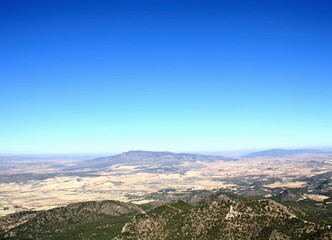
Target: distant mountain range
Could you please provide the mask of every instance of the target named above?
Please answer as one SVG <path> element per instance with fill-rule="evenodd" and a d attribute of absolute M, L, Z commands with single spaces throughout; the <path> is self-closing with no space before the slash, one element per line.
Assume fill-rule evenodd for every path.
<path fill-rule="evenodd" d="M 129 151 L 113 156 L 96 158 L 96 159 L 81 162 L 76 165 L 69 168 L 66 170 L 71 170 L 87 168 L 93 168 L 91 169 L 108 167 L 116 164 L 131 165 L 142 165 L 146 164 L 153 165 L 176 165 L 180 164 L 184 162 L 193 162 L 200 161 L 205 162 L 228 161 L 233 161 L 238 159 L 221 156 L 207 155 L 196 154 L 180 153 L 175 153 L 164 151 L 160 152 L 150 151 Z"/>
<path fill-rule="evenodd" d="M 70 171 L 73 170 L 77 170 L 86 168 L 95 169 L 107 167 L 118 164 L 127 165 L 159 165 L 168 166 L 177 165 L 181 164 L 185 162 L 195 162 L 199 161 L 204 162 L 231 161 L 235 161 L 239 159 L 235 158 L 222 156 L 210 155 L 197 154 L 181 153 L 176 153 L 165 151 L 143 151 L 137 150 L 133 151 L 124 152 L 120 154 L 112 156 L 102 157 L 90 160 L 83 161 L 65 169 Z M 255 152 L 242 156 L 242 158 L 269 157 L 282 157 L 294 155 L 299 154 L 315 154 L 330 153 L 315 149 L 296 149 L 292 150 L 282 149 L 272 149 L 264 151 Z"/>
<path fill-rule="evenodd" d="M 242 158 L 246 158 L 265 157 L 282 157 L 294 155 L 299 154 L 314 154 L 327 153 L 329 152 L 324 152 L 320 150 L 316 149 L 296 149 L 292 150 L 282 149 L 272 149 L 268 150 L 256 152 L 255 152 L 242 156 Z"/>

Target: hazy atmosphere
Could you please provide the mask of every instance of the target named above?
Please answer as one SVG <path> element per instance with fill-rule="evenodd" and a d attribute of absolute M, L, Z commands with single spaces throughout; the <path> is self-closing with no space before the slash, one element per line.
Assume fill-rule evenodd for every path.
<path fill-rule="evenodd" d="M 331 147 L 332 61 L 332 4 L 328 1 L 117 1 L 24 1 L 13 0 L 0 2 L 0 42 L 1 48 L 0 93 L 0 154 L 46 153 L 115 153 L 134 149 L 201 152 L 275 148 Z"/>

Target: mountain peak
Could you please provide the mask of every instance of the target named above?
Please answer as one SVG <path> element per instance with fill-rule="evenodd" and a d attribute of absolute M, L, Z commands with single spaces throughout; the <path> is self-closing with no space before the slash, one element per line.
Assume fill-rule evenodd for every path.
<path fill-rule="evenodd" d="M 121 163 L 121 164 L 134 165 L 145 165 L 147 164 L 156 166 L 159 165 L 168 166 L 177 165 L 186 162 L 195 162 L 200 161 L 205 162 L 228 161 L 238 160 L 237 159 L 220 156 L 202 155 L 198 154 L 182 153 L 174 153 L 166 151 L 148 151 L 136 150 L 133 150 L 116 155 L 107 157 L 103 157 L 92 160 L 82 162 L 77 165 L 70 168 L 70 170 L 76 169 L 89 168 L 101 168 L 110 166 Z"/>

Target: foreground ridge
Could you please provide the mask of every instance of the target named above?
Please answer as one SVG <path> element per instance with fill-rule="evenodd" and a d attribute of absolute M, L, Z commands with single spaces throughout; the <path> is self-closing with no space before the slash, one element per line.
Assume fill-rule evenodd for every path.
<path fill-rule="evenodd" d="M 192 205 L 180 200 L 172 202 L 153 208 L 147 206 L 108 200 L 104 201 L 94 201 L 71 204 L 67 206 L 52 209 L 47 211 L 18 213 L 0 218 L 0 229 L 2 233 L 0 239 L 41 239 L 45 240 L 66 239 L 103 239 L 126 240 L 142 239 L 146 240 L 181 239 L 221 239 L 254 239 L 258 240 L 305 239 L 327 240 L 332 238 L 331 225 L 318 221 L 296 208 L 288 206 L 270 199 L 255 200 L 249 199 L 232 194 L 216 193 L 197 204 Z"/>
<path fill-rule="evenodd" d="M 141 214 L 135 217 L 130 223 L 126 224 L 117 240 L 142 239 L 211 239 L 260 239 L 264 240 L 287 239 L 331 239 L 331 226 L 321 225 L 305 219 L 305 214 L 298 210 L 289 208 L 284 205 L 269 199 L 263 200 L 238 199 L 229 197 L 226 195 L 219 195 L 217 199 L 206 205 L 196 208 L 190 208 L 185 202 L 177 202 L 170 205 L 165 205 L 152 210 L 145 214 Z M 179 206 L 177 211 L 168 206 Z"/>

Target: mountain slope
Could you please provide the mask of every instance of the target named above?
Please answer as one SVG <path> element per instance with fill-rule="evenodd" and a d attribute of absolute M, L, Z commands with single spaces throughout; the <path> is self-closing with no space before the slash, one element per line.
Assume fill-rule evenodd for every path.
<path fill-rule="evenodd" d="M 303 178 L 303 180 L 308 182 L 308 190 L 314 193 L 324 194 L 332 198 L 332 171 L 327 172 L 322 174 L 319 174 L 309 178 Z"/>
<path fill-rule="evenodd" d="M 39 212 L 30 218 L 26 222 L 11 229 L 3 234 L 4 239 L 21 239 L 25 238 L 30 239 L 95 239 L 93 238 L 102 239 L 117 235 L 125 223 L 130 220 L 132 216 L 142 212 L 142 210 L 135 204 L 107 200 L 109 201 L 94 201 L 71 204 L 65 207 L 56 208 L 46 211 Z M 13 226 L 14 226 L 14 219 L 10 219 Z M 16 221 L 20 221 L 21 218 L 17 218 Z M 5 221 L 5 217 L 0 220 Z"/>
<path fill-rule="evenodd" d="M 258 152 L 255 152 L 242 156 L 242 158 L 246 158 L 265 157 L 282 157 L 299 154 L 314 154 L 325 153 L 320 150 L 316 149 L 297 149 L 293 150 L 279 149 L 271 149 L 269 150 L 262 151 Z"/>
<path fill-rule="evenodd" d="M 80 163 L 75 166 L 69 168 L 66 170 L 73 170 L 87 168 L 102 168 L 114 165 L 120 163 L 124 165 L 142 165 L 146 164 L 153 165 L 159 164 L 160 165 L 177 165 L 185 162 L 206 161 L 204 162 L 225 161 L 229 161 L 237 159 L 220 156 L 205 155 L 195 154 L 179 153 L 165 152 L 141 151 L 129 151 L 113 156 L 97 158 L 97 159 L 85 161 Z"/>
<path fill-rule="evenodd" d="M 41 212 L 29 212 L 10 216 L 7 222 L 6 228 L 2 228 L 3 233 L 0 239 L 31 239 L 54 240 L 58 239 L 79 240 L 87 239 L 100 240 L 104 239 L 125 240 L 143 239 L 148 240 L 184 240 L 188 239 L 207 240 L 251 239 L 260 240 L 285 240 L 289 239 L 296 240 L 312 239 L 319 240 L 332 239 L 332 223 L 318 220 L 296 208 L 287 206 L 269 199 L 259 200 L 252 200 L 231 194 L 216 193 L 207 197 L 204 205 L 194 206 L 180 200 L 162 205 L 145 212 L 136 205 L 114 201 L 86 202 L 74 204 Z M 2 217 L 0 223 L 5 221 Z"/>
<path fill-rule="evenodd" d="M 130 223 L 126 224 L 117 240 L 125 240 L 142 239 L 146 240 L 187 239 L 215 240 L 220 239 L 224 240 L 235 239 L 277 240 L 286 239 L 330 239 L 332 236 L 329 228 L 310 221 L 302 220 L 303 213 L 289 208 L 272 200 L 252 200 L 231 198 L 226 196 L 221 195 L 219 199 L 202 207 L 194 208 L 183 202 L 179 201 L 175 203 L 161 206 L 152 210 L 145 214 L 141 214 L 135 217 Z"/>

